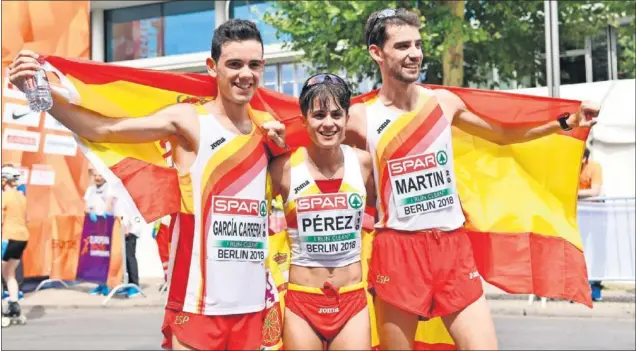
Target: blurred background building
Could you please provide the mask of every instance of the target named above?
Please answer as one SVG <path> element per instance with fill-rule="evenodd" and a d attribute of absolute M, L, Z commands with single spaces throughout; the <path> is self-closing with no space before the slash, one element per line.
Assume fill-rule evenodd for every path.
<path fill-rule="evenodd" d="M 312 63 L 308 60 L 303 60 L 302 52 L 283 47 L 284 43 L 293 39 L 290 35 L 277 35 L 276 28 L 264 20 L 265 14 L 275 11 L 276 1 L 253 1 L 233 0 L 181 1 L 91 1 L 92 59 L 134 67 L 176 71 L 205 72 L 204 60 L 209 54 L 213 30 L 225 21 L 232 18 L 248 19 L 256 22 L 263 35 L 267 65 L 262 83 L 266 87 L 291 95 L 299 96 L 299 87 L 309 74 L 307 69 Z M 632 68 L 619 59 L 626 43 L 617 41 L 617 29 L 608 25 L 601 29 L 594 35 L 569 40 L 567 33 L 561 33 L 562 50 L 560 54 L 561 84 L 588 83 L 633 77 Z M 465 71 L 480 70 L 485 78 L 475 82 L 467 81 L 465 85 L 471 87 L 505 89 L 530 88 L 546 85 L 546 80 L 540 72 L 534 77 L 526 76 L 513 80 L 501 79 L 497 69 L 488 68 L 486 64 L 480 65 L 479 55 L 472 55 L 473 51 L 468 43 L 464 51 Z M 544 41 L 542 37 L 533 39 L 540 47 L 535 49 L 545 52 Z M 369 81 L 359 87 L 362 93 L 373 88 L 373 82 Z M 621 19 L 620 25 L 626 25 L 634 19 L 627 16 Z M 435 83 L 434 74 L 428 73 L 428 81 Z M 536 67 L 545 69 L 545 60 Z"/>

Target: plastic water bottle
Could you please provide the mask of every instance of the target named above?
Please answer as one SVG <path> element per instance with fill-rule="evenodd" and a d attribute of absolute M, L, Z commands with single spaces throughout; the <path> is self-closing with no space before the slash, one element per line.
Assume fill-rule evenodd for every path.
<path fill-rule="evenodd" d="M 28 101 L 30 109 L 35 112 L 42 112 L 51 109 L 53 102 L 49 83 L 45 73 L 43 70 L 39 70 L 33 78 L 26 79 L 24 85 L 24 91 Z"/>

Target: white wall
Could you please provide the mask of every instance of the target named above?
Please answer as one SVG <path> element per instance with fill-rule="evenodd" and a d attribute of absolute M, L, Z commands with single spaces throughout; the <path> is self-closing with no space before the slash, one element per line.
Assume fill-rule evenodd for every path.
<path fill-rule="evenodd" d="M 560 87 L 560 96 L 567 99 L 586 100 L 592 100 L 602 103 L 601 112 L 598 118 L 598 124 L 592 129 L 588 142 L 591 152 L 591 158 L 602 165 L 604 183 L 603 190 L 604 196 L 636 196 L 636 190 L 636 117 L 635 106 L 636 80 L 622 80 L 566 85 Z M 547 87 L 510 90 L 512 92 L 540 96 L 548 96 Z"/>

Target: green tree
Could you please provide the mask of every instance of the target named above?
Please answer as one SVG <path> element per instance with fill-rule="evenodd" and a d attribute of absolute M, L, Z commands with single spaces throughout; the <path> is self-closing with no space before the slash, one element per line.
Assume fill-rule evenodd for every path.
<path fill-rule="evenodd" d="M 275 3 L 275 10 L 264 15 L 265 21 L 276 27 L 278 35 L 287 34 L 292 39 L 285 43 L 288 48 L 304 52 L 303 60 L 310 60 L 312 73 L 323 71 L 337 72 L 345 69 L 355 89 L 364 78 L 370 78 L 379 83 L 378 68 L 368 55 L 364 35 L 364 27 L 367 17 L 374 11 L 390 7 L 401 7 L 418 12 L 422 21 L 421 31 L 423 41 L 424 63 L 429 83 L 459 86 L 471 82 L 482 84 L 487 81 L 493 68 L 497 69 L 501 80 L 510 80 L 527 77 L 541 81 L 545 70 L 545 59 L 541 56 L 545 48 L 543 1 L 491 1 L 477 0 L 455 1 L 432 1 L 418 0 L 398 1 L 371 0 L 367 1 L 281 1 Z M 560 1 L 559 5 L 560 35 L 562 51 L 571 46 L 581 47 L 585 36 L 595 34 L 609 24 L 617 25 L 620 18 L 634 15 L 634 3 L 630 1 Z M 619 42 L 626 43 L 628 48 L 621 53 L 621 59 L 634 66 L 634 51 L 633 38 L 624 33 L 633 33 L 633 18 L 629 26 L 620 28 Z"/>

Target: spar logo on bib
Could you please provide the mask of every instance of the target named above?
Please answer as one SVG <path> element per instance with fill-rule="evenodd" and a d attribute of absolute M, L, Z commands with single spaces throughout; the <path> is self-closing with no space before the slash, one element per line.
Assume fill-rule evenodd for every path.
<path fill-rule="evenodd" d="M 267 215 L 267 209 L 266 202 L 264 201 L 262 201 L 260 205 L 260 215 L 264 217 Z"/>
<path fill-rule="evenodd" d="M 241 199 L 230 197 L 223 197 L 215 196 L 213 200 L 212 208 L 214 213 L 221 214 L 234 215 L 261 216 L 263 217 L 267 215 L 266 202 L 252 199 Z"/>
<path fill-rule="evenodd" d="M 398 176 L 438 167 L 438 162 L 443 165 L 447 162 L 446 154 L 442 151 L 439 151 L 437 156 L 433 153 L 426 154 L 403 158 L 398 160 L 389 160 L 388 163 L 389 171 L 391 176 Z M 439 157 L 443 158 L 443 163 L 439 161 Z"/>
<path fill-rule="evenodd" d="M 436 159 L 438 164 L 443 166 L 444 164 L 445 166 L 448 161 L 447 155 L 445 151 L 438 151 L 436 155 Z"/>
<path fill-rule="evenodd" d="M 348 202 L 351 208 L 355 209 L 359 209 L 362 207 L 363 203 L 362 197 L 358 194 L 356 194 L 354 193 L 349 196 Z"/>
<path fill-rule="evenodd" d="M 304 197 L 296 199 L 296 204 L 297 212 L 301 213 L 304 212 L 323 211 L 330 210 L 344 210 L 349 209 L 349 200 L 347 194 L 342 193 L 328 194 Z"/>

